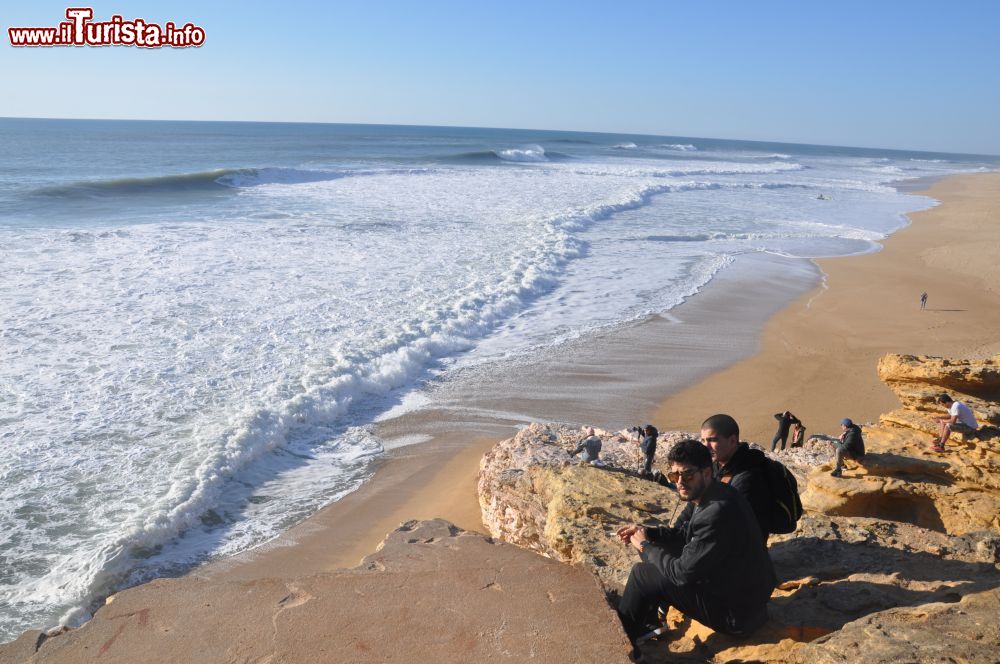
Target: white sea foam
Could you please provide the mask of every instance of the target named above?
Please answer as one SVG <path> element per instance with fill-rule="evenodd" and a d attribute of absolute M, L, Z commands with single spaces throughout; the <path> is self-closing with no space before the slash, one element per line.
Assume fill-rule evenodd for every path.
<path fill-rule="evenodd" d="M 691 144 L 661 144 L 661 148 L 662 147 L 672 150 L 681 151 L 697 151 L 697 147 Z"/>
<path fill-rule="evenodd" d="M 531 145 L 520 148 L 514 148 L 494 150 L 494 154 L 501 159 L 506 161 L 521 162 L 542 162 L 547 161 L 544 148 L 538 145 Z"/>

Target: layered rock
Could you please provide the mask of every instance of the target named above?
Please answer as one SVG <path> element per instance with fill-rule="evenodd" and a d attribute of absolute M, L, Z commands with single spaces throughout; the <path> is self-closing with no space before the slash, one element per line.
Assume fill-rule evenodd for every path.
<path fill-rule="evenodd" d="M 671 611 L 668 620 L 675 630 L 643 652 L 652 662 L 674 658 L 721 661 L 913 661 L 925 659 L 924 652 L 953 652 L 959 661 L 996 661 L 1000 640 L 995 622 L 983 622 L 997 606 L 1000 581 L 1000 458 L 989 440 L 956 441 L 945 456 L 931 452 L 926 433 L 885 420 L 864 429 L 869 453 L 861 464 L 851 463 L 841 479 L 832 477 L 832 436 L 813 436 L 804 447 L 777 454 L 798 477 L 806 511 L 795 534 L 770 537 L 769 547 L 781 584 L 770 602 L 771 621 L 749 640 L 735 641 Z M 629 463 L 599 468 L 576 461 L 568 455 L 584 432 L 565 426 L 535 424 L 494 448 L 482 461 L 479 488 L 484 521 L 494 536 L 590 570 L 603 582 L 612 604 L 637 556 L 613 536 L 616 529 L 625 523 L 669 522 L 681 508 L 673 491 L 637 476 L 630 453 L 635 445 L 626 434 L 601 433 L 608 461 L 624 457 Z M 892 376 L 903 403 L 904 422 L 936 417 L 941 409 L 930 405 L 933 396 L 945 390 L 976 405 L 977 415 L 990 422 L 997 373 L 993 363 L 951 362 L 894 356 L 879 364 L 883 377 Z M 663 441 L 657 454 L 666 454 L 671 442 Z"/>
<path fill-rule="evenodd" d="M 881 358 L 878 364 L 878 375 L 901 401 L 902 407 L 881 417 L 882 423 L 923 432 L 929 435 L 937 435 L 938 429 L 935 419 L 946 414 L 935 398 L 944 391 L 955 399 L 963 402 L 971 408 L 980 424 L 989 427 L 1000 427 L 1000 356 L 985 360 L 954 360 L 934 357 L 890 354 Z M 965 441 L 968 436 L 955 433 L 954 438 Z M 987 430 L 985 437 L 994 436 L 999 432 Z"/>
<path fill-rule="evenodd" d="M 0 647 L 0 662 L 436 662 L 535 661 L 628 662 L 628 644 L 594 577 L 581 568 L 570 567 L 460 529 L 442 520 L 406 523 L 388 536 L 378 550 L 355 568 L 291 579 L 265 578 L 242 582 L 216 583 L 197 575 L 155 581 L 120 593 L 82 628 L 48 639 L 38 632 L 28 632 L 15 642 Z"/>

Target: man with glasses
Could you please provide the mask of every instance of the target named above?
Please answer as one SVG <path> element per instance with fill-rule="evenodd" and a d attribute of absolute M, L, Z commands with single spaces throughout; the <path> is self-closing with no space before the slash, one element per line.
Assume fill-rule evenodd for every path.
<path fill-rule="evenodd" d="M 657 608 L 673 606 L 686 615 L 717 631 L 739 636 L 748 634 L 767 621 L 766 605 L 776 584 L 776 576 L 764 542 L 749 505 L 737 491 L 713 477 L 712 458 L 708 448 L 699 441 L 685 440 L 676 444 L 668 453 L 669 479 L 676 483 L 680 499 L 688 503 L 673 527 L 625 526 L 617 531 L 621 541 L 631 544 L 639 553 L 642 560 L 633 567 L 619 603 L 618 611 L 630 640 L 637 645 L 642 642 L 654 623 Z"/>

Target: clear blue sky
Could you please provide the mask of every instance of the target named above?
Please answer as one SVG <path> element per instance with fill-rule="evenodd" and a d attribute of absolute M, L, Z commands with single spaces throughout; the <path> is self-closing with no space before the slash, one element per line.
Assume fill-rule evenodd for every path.
<path fill-rule="evenodd" d="M 0 116 L 298 121 L 482 126 L 604 131 L 1000 154 L 1000 2 L 991 0 L 823 2 L 705 1 L 566 2 L 545 0 L 369 2 L 155 2 L 128 0 L 94 3 L 95 19 L 108 20 L 113 13 L 160 23 L 189 21 L 206 28 L 207 43 L 198 49 L 76 48 L 11 48 L 5 30 L 11 26 L 53 26 L 63 19 L 66 3 L 39 0 L 29 3 L 1 3 Z"/>

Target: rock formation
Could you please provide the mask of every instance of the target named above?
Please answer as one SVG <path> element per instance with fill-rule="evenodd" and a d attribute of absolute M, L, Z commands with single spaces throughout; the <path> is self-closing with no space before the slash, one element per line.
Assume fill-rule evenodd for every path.
<path fill-rule="evenodd" d="M 356 568 L 298 578 L 269 578 L 220 584 L 194 573 L 179 579 L 162 579 L 120 593 L 83 627 L 48 639 L 35 630 L 0 648 L 0 662 L 449 662 L 526 661 L 627 662 L 630 648 L 594 577 L 581 568 L 572 568 L 436 520 L 407 523 L 388 535 L 379 549 Z"/>
<path fill-rule="evenodd" d="M 865 662 L 926 661 L 945 654 L 954 661 L 998 662 L 1000 631 L 994 617 L 1000 602 L 1000 472 L 997 445 L 988 435 L 953 441 L 944 455 L 931 452 L 929 432 L 941 410 L 931 399 L 944 389 L 971 405 L 984 423 L 995 422 L 1000 371 L 996 362 L 951 362 L 939 359 L 888 356 L 879 364 L 880 376 L 900 395 L 903 408 L 864 429 L 869 453 L 861 464 L 851 463 L 842 478 L 831 478 L 832 452 L 828 436 L 813 436 L 804 447 L 776 454 L 798 476 L 806 512 L 796 533 L 770 537 L 769 549 L 781 582 L 771 601 L 771 622 L 750 639 L 741 642 L 716 633 L 672 611 L 668 619 L 674 630 L 643 652 L 650 661 L 689 658 L 696 661 Z M 493 535 L 556 559 L 590 569 L 601 580 L 612 604 L 637 557 L 613 536 L 620 524 L 670 520 L 680 509 L 674 492 L 635 474 L 635 443 L 624 433 L 601 432 L 608 467 L 600 468 L 579 462 L 566 454 L 584 434 L 568 426 L 534 424 L 490 451 L 482 460 L 479 487 L 484 522 Z M 675 433 L 659 445 L 658 457 L 685 433 Z"/>

